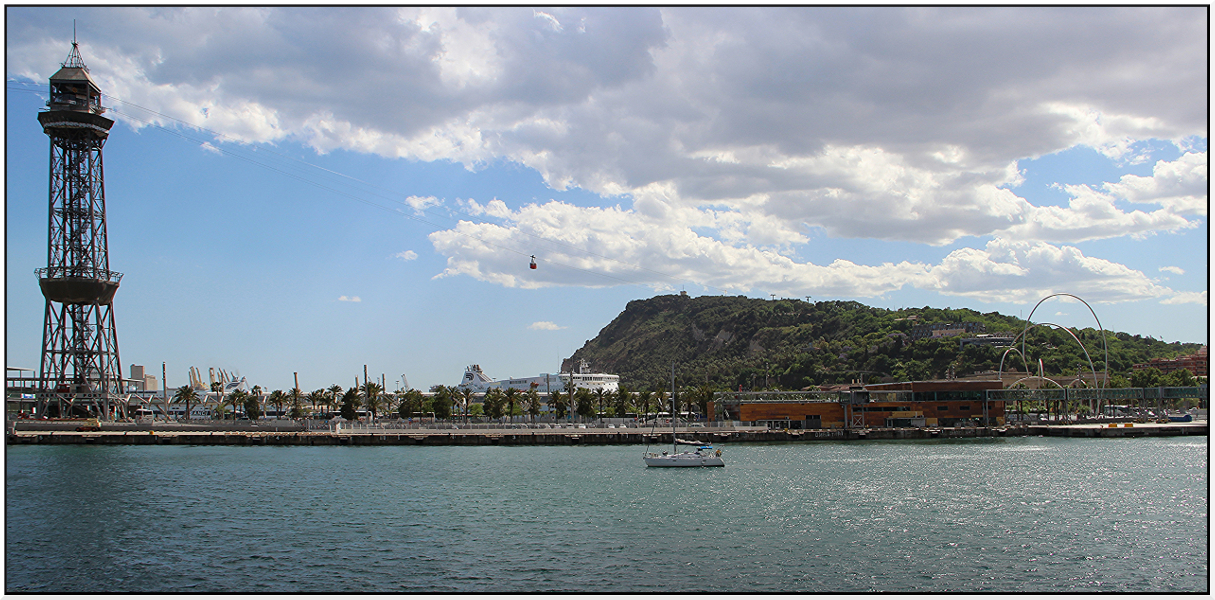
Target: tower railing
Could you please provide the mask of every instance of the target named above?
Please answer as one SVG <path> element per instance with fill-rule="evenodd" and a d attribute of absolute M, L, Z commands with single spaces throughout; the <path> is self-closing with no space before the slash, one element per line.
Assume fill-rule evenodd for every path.
<path fill-rule="evenodd" d="M 77 265 L 62 266 L 46 267 L 35 269 L 36 276 L 40 279 L 65 279 L 72 278 L 100 280 L 119 284 L 123 274 L 116 271 Z"/>

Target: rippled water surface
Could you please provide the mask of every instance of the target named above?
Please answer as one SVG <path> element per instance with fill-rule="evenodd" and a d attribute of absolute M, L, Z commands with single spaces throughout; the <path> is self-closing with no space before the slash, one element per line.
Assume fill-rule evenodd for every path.
<path fill-rule="evenodd" d="M 268 592 L 671 592 L 888 591 L 909 592 L 1208 591 L 1208 450 L 1206 438 L 1094 439 L 1015 438 L 994 440 L 726 445 L 724 469 L 646 469 L 641 462 L 642 447 L 407 447 L 351 448 L 9 446 L 6 465 L 6 592 Z"/>

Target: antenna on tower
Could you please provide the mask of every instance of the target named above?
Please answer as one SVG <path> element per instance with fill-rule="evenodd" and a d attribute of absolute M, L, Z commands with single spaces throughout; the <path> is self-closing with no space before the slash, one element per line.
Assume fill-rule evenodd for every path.
<path fill-rule="evenodd" d="M 76 27 L 75 20 L 73 20 L 73 35 L 72 48 L 66 60 L 61 66 L 67 68 L 79 68 L 88 73 L 88 69 L 81 56 L 78 49 L 78 43 L 76 37 Z"/>

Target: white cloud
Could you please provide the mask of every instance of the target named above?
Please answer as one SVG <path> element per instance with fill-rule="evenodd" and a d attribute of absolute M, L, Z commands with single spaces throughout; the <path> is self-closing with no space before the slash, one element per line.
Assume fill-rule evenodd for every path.
<path fill-rule="evenodd" d="M 1097 192 L 1077 189 L 1075 206 L 1038 207 L 1013 194 L 1016 161 L 1083 145 L 1133 163 L 1133 142 L 1150 138 L 1176 141 L 1206 132 L 1205 14 L 1200 7 L 1076 8 L 1026 7 L 857 8 L 569 7 L 542 10 L 506 7 L 221 8 L 107 7 L 86 10 L 82 17 L 96 24 L 82 51 L 106 92 L 239 141 L 271 143 L 292 138 L 324 152 L 344 149 L 412 160 L 461 162 L 470 169 L 504 159 L 536 169 L 557 190 L 576 186 L 606 195 L 640 194 L 656 185 L 671 190 L 669 202 L 718 210 L 723 217 L 761 225 L 735 231 L 742 238 L 771 233 L 785 241 L 812 225 L 831 235 L 944 244 L 968 236 L 993 235 L 1058 242 L 1173 231 L 1192 226 L 1182 215 L 1205 215 L 1205 152 L 1158 164 L 1152 178 L 1127 176 Z M 8 71 L 42 81 L 63 57 L 65 44 L 49 40 L 38 21 L 59 18 L 55 10 L 13 9 L 8 24 Z M 1112 205 L 1118 201 L 1160 204 L 1157 211 L 1126 211 Z M 131 108 L 122 112 L 168 125 L 163 118 Z M 433 198 L 408 202 L 417 211 L 433 205 Z"/>
<path fill-rule="evenodd" d="M 1186 272 L 1182 268 L 1174 266 L 1163 266 L 1159 268 L 1159 271 L 1173 273 L 1178 275 L 1182 275 Z"/>
<path fill-rule="evenodd" d="M 998 238 L 988 243 L 983 250 L 967 248 L 952 252 L 940 264 L 929 269 L 930 280 L 924 287 L 944 294 L 963 296 L 989 302 L 1033 302 L 1054 293 L 1072 293 L 1091 302 L 1114 302 L 1160 298 L 1174 293 L 1169 288 L 1157 285 L 1141 272 L 1104 259 L 1086 256 L 1077 248 L 1070 246 L 1056 246 L 1041 242 L 1018 242 Z"/>
<path fill-rule="evenodd" d="M 565 329 L 565 326 L 560 326 L 552 322 L 546 321 L 539 321 L 531 324 L 528 328 L 534 330 L 558 330 Z"/>
<path fill-rule="evenodd" d="M 1190 303 L 1204 305 L 1208 305 L 1208 291 L 1204 291 L 1198 292 L 1178 292 L 1166 299 L 1161 301 L 1162 304 L 1181 304 Z"/>
<path fill-rule="evenodd" d="M 842 259 L 823 265 L 800 261 L 774 250 L 722 241 L 692 230 L 697 227 L 710 231 L 721 222 L 710 212 L 664 206 L 647 213 L 617 208 L 584 208 L 549 201 L 499 213 L 510 225 L 462 222 L 456 228 L 430 234 L 436 250 L 449 258 L 441 277 L 463 275 L 509 287 L 529 289 L 569 285 L 595 287 L 634 284 L 667 291 L 689 281 L 724 291 L 758 291 L 794 296 L 810 294 L 825 297 L 874 297 L 906 286 L 990 302 L 1031 302 L 1057 292 L 1073 293 L 1093 302 L 1115 302 L 1171 297 L 1174 291 L 1154 282 L 1139 271 L 1105 259 L 1085 255 L 1076 247 L 996 238 L 981 248 L 955 249 L 935 265 L 909 261 L 866 266 Z M 534 246 L 542 260 L 540 269 L 529 270 L 526 258 L 502 249 Z"/>
<path fill-rule="evenodd" d="M 1103 186 L 1111 195 L 1129 202 L 1160 204 L 1166 210 L 1179 214 L 1207 215 L 1208 162 L 1206 153 L 1187 152 L 1175 161 L 1158 161 L 1154 166 L 1152 176 L 1123 175 L 1118 183 L 1108 183 Z"/>
<path fill-rule="evenodd" d="M 1017 239 L 1073 242 L 1125 236 L 1140 238 L 1160 232 L 1174 232 L 1199 226 L 1199 220 L 1191 221 L 1169 209 L 1163 208 L 1149 213 L 1139 210 L 1127 212 L 1117 207 L 1114 197 L 1096 191 L 1086 185 L 1067 185 L 1063 188 L 1072 198 L 1066 207 L 1049 206 L 1031 207 L 1027 203 L 1018 223 L 1000 232 L 1004 236 Z"/>
<path fill-rule="evenodd" d="M 348 297 L 344 295 L 338 298 L 339 301 L 344 302 L 352 302 L 357 303 L 361 302 L 361 297 L 357 296 Z"/>
<path fill-rule="evenodd" d="M 1207 21 L 1204 7 L 906 7 L 835 8 L 817 7 L 559 7 L 541 11 L 523 7 L 197 8 L 131 6 L 80 9 L 14 8 L 7 11 L 7 72 L 42 83 L 64 57 L 68 41 L 48 34 L 70 13 L 93 24 L 81 50 L 121 121 L 174 125 L 119 98 L 244 143 L 300 142 L 322 153 L 344 150 L 419 161 L 455 161 L 472 170 L 504 161 L 532 168 L 554 189 L 578 188 L 621 199 L 615 208 L 583 208 L 555 202 L 512 208 L 506 201 L 464 202 L 471 215 L 501 219 L 505 225 L 466 223 L 430 236 L 449 262 L 441 277 L 463 274 L 511 287 L 639 284 L 666 290 L 690 280 L 723 289 L 870 297 L 908 286 L 982 299 L 1030 298 L 1047 290 L 1082 289 L 1107 301 L 1141 298 L 1188 298 L 1151 282 L 1139 272 L 1064 244 L 1126 236 L 1141 238 L 1206 226 L 1206 151 L 1189 151 L 1155 164 L 1151 175 L 1067 185 L 1067 206 L 1039 206 L 1019 195 L 1018 161 L 1086 145 L 1124 165 L 1143 160 L 1141 140 L 1163 140 L 1184 149 L 1207 135 Z M 869 265 L 822 258 L 822 266 L 795 258 L 810 230 L 831 236 L 941 245 L 983 238 L 985 247 L 958 247 L 934 265 L 915 260 Z M 409 196 L 404 203 L 417 213 L 441 204 L 434 196 Z M 543 257 L 542 268 L 530 271 L 522 252 Z"/>
<path fill-rule="evenodd" d="M 394 258 L 397 258 L 403 261 L 411 261 L 417 259 L 418 257 L 417 253 L 411 250 L 406 250 L 393 255 Z"/>
<path fill-rule="evenodd" d="M 421 197 L 411 195 L 405 199 L 405 203 L 412 207 L 415 211 L 415 214 L 420 214 L 430 207 L 436 206 L 442 203 L 439 199 L 433 196 Z"/>

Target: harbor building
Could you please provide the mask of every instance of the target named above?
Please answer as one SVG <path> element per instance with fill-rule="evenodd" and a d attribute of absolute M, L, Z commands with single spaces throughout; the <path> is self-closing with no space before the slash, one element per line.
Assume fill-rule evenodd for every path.
<path fill-rule="evenodd" d="M 985 391 L 1003 389 L 1002 381 L 996 379 L 971 381 L 952 380 L 904 382 L 852 386 L 848 391 L 824 392 L 730 392 L 718 394 L 715 400 L 722 418 L 791 429 L 876 428 L 885 427 L 944 427 L 1005 424 L 1005 401 L 989 400 Z"/>
<path fill-rule="evenodd" d="M 1153 359 L 1146 363 L 1133 364 L 1133 370 L 1138 371 L 1156 367 L 1162 374 L 1187 369 L 1194 376 L 1209 377 L 1209 358 L 1207 345 L 1193 354 L 1170 359 L 1159 358 Z"/>

